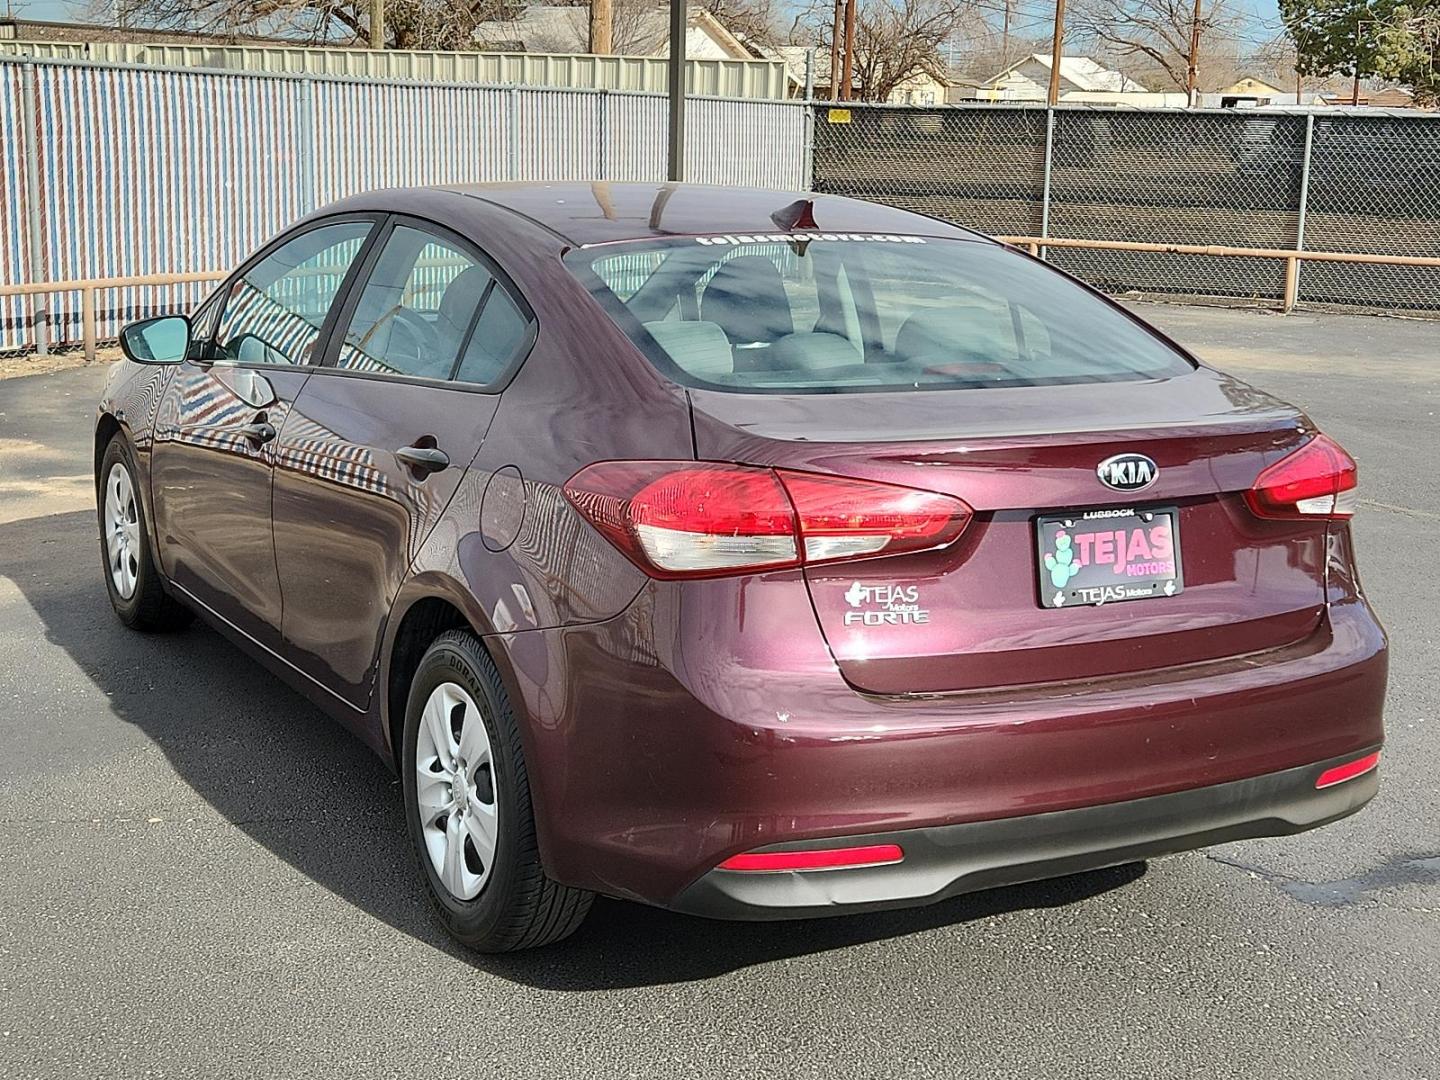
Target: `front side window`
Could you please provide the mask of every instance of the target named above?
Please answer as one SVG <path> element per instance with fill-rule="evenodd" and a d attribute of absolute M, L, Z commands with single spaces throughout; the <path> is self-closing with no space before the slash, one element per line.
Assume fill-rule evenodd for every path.
<path fill-rule="evenodd" d="M 340 368 L 440 380 L 454 379 L 485 385 L 497 378 L 510 361 L 529 323 L 485 265 L 458 245 L 422 229 L 401 225 L 392 230 L 367 280 L 344 337 L 337 363 Z"/>
<path fill-rule="evenodd" d="M 215 339 L 214 359 L 218 362 L 282 365 L 304 365 L 320 362 L 315 350 L 324 322 L 346 276 L 374 224 L 367 221 L 347 221 L 311 229 L 284 243 L 236 281 L 226 295 Z"/>
<path fill-rule="evenodd" d="M 754 393 L 810 393 L 1022 386 L 1168 378 L 1190 372 L 1193 364 L 1162 340 L 1067 277 L 1005 248 L 981 242 L 878 234 L 789 234 L 634 241 L 569 253 L 565 262 L 624 331 L 663 372 L 685 385 Z"/>

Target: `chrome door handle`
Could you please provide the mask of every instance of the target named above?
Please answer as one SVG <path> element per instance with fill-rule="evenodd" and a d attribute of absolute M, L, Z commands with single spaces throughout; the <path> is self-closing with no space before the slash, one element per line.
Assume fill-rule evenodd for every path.
<path fill-rule="evenodd" d="M 275 427 L 269 423 L 264 421 L 257 422 L 241 426 L 238 430 L 241 435 L 257 447 L 271 441 L 276 437 L 277 431 Z"/>
<path fill-rule="evenodd" d="M 447 454 L 438 448 L 409 446 L 398 449 L 395 453 L 397 458 L 419 473 L 428 474 L 441 471 L 449 466 L 450 460 Z"/>

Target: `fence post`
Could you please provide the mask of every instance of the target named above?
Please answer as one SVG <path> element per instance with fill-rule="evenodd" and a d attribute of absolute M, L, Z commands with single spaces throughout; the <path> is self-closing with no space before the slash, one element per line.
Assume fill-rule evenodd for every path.
<path fill-rule="evenodd" d="M 38 284 L 47 277 L 43 256 L 43 237 L 40 198 L 38 147 L 38 120 L 37 109 L 38 85 L 35 64 L 27 62 L 22 65 L 22 157 L 27 210 L 27 239 L 30 282 Z M 32 327 L 37 355 L 44 356 L 49 352 L 50 331 L 47 298 L 44 294 L 36 294 L 33 305 Z"/>
<path fill-rule="evenodd" d="M 508 178 L 512 180 L 519 179 L 519 88 L 511 87 L 507 93 L 507 125 L 508 131 L 507 166 Z"/>
<path fill-rule="evenodd" d="M 805 83 L 804 90 L 804 121 L 803 128 L 804 150 L 802 189 L 806 191 L 812 191 L 814 183 L 815 123 L 814 92 L 815 62 L 815 48 L 806 49 Z"/>
<path fill-rule="evenodd" d="M 82 304 L 82 335 L 85 361 L 88 365 L 96 360 L 97 338 L 96 297 L 97 289 L 90 287 L 86 287 L 81 290 Z"/>
<path fill-rule="evenodd" d="M 310 213 L 315 208 L 318 198 L 315 183 L 314 161 L 315 153 L 315 131 L 313 101 L 313 80 L 306 78 L 299 81 L 298 90 L 298 142 L 299 150 L 298 165 L 302 215 Z"/>
<path fill-rule="evenodd" d="M 1043 240 L 1049 237 L 1050 210 L 1055 118 L 1055 110 L 1053 106 L 1046 106 L 1046 129 L 1043 164 L 1043 178 L 1040 236 Z M 1039 250 L 1039 257 L 1045 260 L 1048 256 L 1048 250 L 1043 244 Z"/>
<path fill-rule="evenodd" d="M 1305 233 L 1310 181 L 1314 128 L 1314 113 L 1307 113 L 1298 205 L 1296 240 L 1295 249 L 1302 252 L 1305 247 Z M 1287 313 L 1293 309 L 1298 301 L 1300 262 L 1299 258 L 1287 260 L 1283 309 Z"/>
<path fill-rule="evenodd" d="M 608 179 L 607 166 L 607 155 L 609 112 L 609 90 L 602 87 L 599 91 L 597 130 L 597 178 L 603 181 Z"/>

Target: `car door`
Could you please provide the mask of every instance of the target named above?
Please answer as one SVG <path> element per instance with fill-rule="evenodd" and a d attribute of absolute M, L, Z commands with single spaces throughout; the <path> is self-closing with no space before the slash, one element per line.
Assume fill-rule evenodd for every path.
<path fill-rule="evenodd" d="M 341 310 L 324 365 L 306 382 L 277 440 L 274 504 L 275 555 L 284 603 L 284 642 L 288 659 L 352 706 L 365 707 L 384 621 L 411 564 L 480 447 L 498 405 L 498 391 L 533 341 L 533 315 L 496 266 L 466 240 L 428 223 L 397 217 L 385 226 Z"/>
<path fill-rule="evenodd" d="M 185 593 L 266 647 L 279 646 L 281 599 L 271 527 L 271 487 L 276 435 L 303 385 L 322 357 L 333 306 L 368 237 L 379 225 L 375 216 L 343 218 L 306 226 L 267 247 L 225 285 L 197 323 L 202 335 L 167 386 L 158 411 L 151 467 L 152 496 L 161 563 L 167 577 Z"/>

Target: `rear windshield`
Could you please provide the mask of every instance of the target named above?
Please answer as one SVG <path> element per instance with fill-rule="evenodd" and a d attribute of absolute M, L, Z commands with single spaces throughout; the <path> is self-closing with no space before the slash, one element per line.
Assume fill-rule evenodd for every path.
<path fill-rule="evenodd" d="M 666 375 L 685 385 L 742 392 L 792 393 L 1000 387 L 1158 379 L 1185 374 L 1193 365 L 1159 338 L 1070 280 L 1013 251 L 986 243 L 892 235 L 826 234 L 702 237 L 621 243 L 571 251 L 565 261 L 625 332 Z"/>

